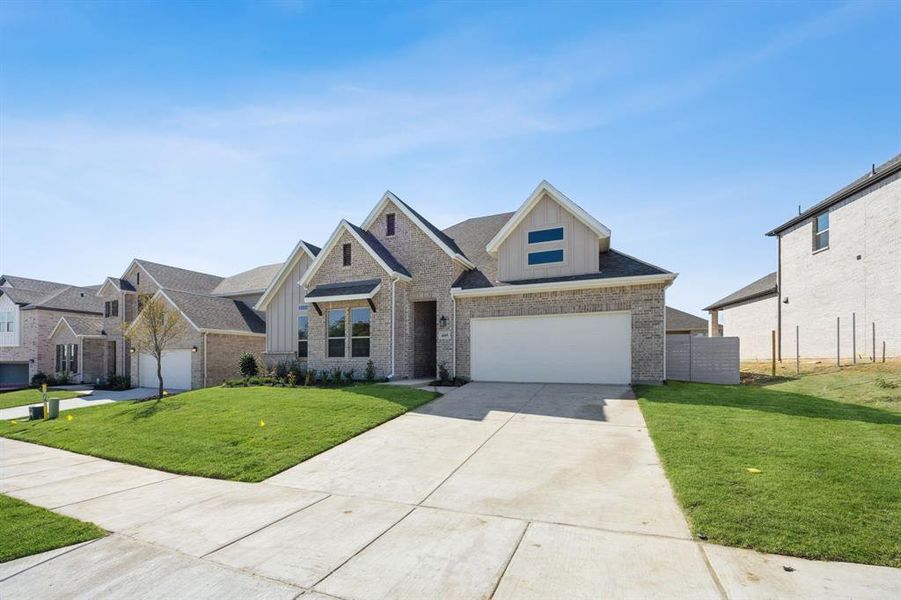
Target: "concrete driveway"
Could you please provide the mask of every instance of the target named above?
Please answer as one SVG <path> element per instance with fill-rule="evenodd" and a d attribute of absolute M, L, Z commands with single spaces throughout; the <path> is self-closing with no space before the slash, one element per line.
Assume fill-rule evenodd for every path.
<path fill-rule="evenodd" d="M 526 384 L 470 384 L 261 483 L 247 484 L 173 475 L 8 440 L 0 440 L 0 491 L 96 524 L 116 533 L 97 542 L 0 565 L 0 593 L 4 598 L 107 597 L 327 598 L 356 599 L 381 598 L 698 598 L 795 596 L 876 598 L 891 596 L 901 590 L 901 570 L 806 561 L 708 545 L 693 541 L 668 485 L 636 404 L 622 387 Z"/>

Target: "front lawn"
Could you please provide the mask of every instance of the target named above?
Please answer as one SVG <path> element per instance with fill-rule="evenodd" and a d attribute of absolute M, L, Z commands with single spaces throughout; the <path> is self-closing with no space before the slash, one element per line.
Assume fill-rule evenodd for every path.
<path fill-rule="evenodd" d="M 36 389 L 23 389 L 14 391 L 0 393 L 0 409 L 2 409 L 40 403 L 42 400 L 42 394 L 40 390 Z M 48 398 L 66 399 L 73 398 L 80 395 L 74 392 L 63 390 L 52 390 L 48 392 Z"/>
<path fill-rule="evenodd" d="M 725 386 L 683 383 L 638 387 L 639 403 L 671 483 L 695 534 L 717 543 L 815 559 L 847 561 L 901 567 L 901 395 L 901 376 L 896 367 L 870 365 L 757 385 Z"/>
<path fill-rule="evenodd" d="M 177 473 L 252 482 L 260 481 L 435 398 L 437 394 L 402 386 L 376 385 L 356 385 L 343 388 L 278 388 L 274 387 L 210 388 L 185 393 L 155 401 L 110 404 L 67 412 L 57 420 L 0 424 L 0 435 L 109 459 Z"/>
<path fill-rule="evenodd" d="M 93 524 L 76 520 L 4 495 L 0 495 L 0 563 L 101 537 L 106 534 L 102 529 Z"/>

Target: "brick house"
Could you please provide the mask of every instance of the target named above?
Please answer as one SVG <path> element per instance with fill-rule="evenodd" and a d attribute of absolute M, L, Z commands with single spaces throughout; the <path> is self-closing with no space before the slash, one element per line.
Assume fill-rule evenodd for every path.
<path fill-rule="evenodd" d="M 442 231 L 392 193 L 387 192 L 359 227 L 342 220 L 321 250 L 301 241 L 256 307 L 267 312 L 267 358 L 295 357 L 317 370 L 352 369 L 359 378 L 371 360 L 379 376 L 391 378 L 433 378 L 443 367 L 453 376 L 486 381 L 548 381 L 617 383 L 658 382 L 664 380 L 665 290 L 677 275 L 611 249 L 610 230 L 548 183 L 543 181 L 516 212 L 467 220 Z M 277 300 L 282 309 L 272 309 Z"/>
<path fill-rule="evenodd" d="M 791 219 L 766 234 L 777 239 L 777 271 L 709 306 L 712 325 L 723 315 L 725 335 L 739 335 L 742 359 L 770 357 L 770 331 L 776 331 L 777 351 L 779 360 L 794 358 L 797 350 L 801 357 L 848 361 L 881 358 L 884 343 L 887 357 L 901 356 L 901 177 L 901 155 L 898 155 Z"/>
<path fill-rule="evenodd" d="M 62 371 L 69 371 L 73 381 L 81 382 L 85 374 L 82 369 L 84 349 L 82 341 L 76 338 L 67 340 L 64 347 L 59 347 L 50 337 L 63 317 L 77 324 L 95 322 L 102 314 L 102 302 L 96 298 L 97 287 L 82 287 L 3 274 L 0 278 L 0 387 L 20 387 L 28 384 L 33 376 L 39 372 L 50 374 Z"/>
<path fill-rule="evenodd" d="M 123 327 L 139 319 L 140 307 L 148 298 L 161 298 L 180 313 L 188 324 L 188 330 L 165 354 L 162 361 L 164 384 L 171 389 L 192 389 L 220 384 L 223 380 L 237 376 L 238 359 L 245 351 L 261 355 L 265 345 L 265 323 L 262 315 L 252 309 L 281 264 L 263 266 L 226 278 L 134 258 L 120 278 L 108 277 L 97 292 L 103 308 L 101 328 L 103 347 L 102 357 L 103 372 L 130 377 L 133 385 L 152 387 L 157 386 L 155 360 L 151 356 L 132 352 L 123 334 Z M 61 336 L 67 329 L 60 327 Z"/>

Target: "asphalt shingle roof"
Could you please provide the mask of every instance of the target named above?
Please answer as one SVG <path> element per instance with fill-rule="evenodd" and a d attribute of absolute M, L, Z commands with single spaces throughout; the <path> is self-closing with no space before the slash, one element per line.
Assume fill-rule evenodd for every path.
<path fill-rule="evenodd" d="M 260 266 L 226 278 L 219 283 L 210 293 L 217 295 L 234 295 L 242 293 L 258 292 L 266 289 L 280 270 L 284 263 L 273 264 Z"/>
<path fill-rule="evenodd" d="M 306 294 L 306 298 L 313 300 L 318 297 L 341 296 L 345 296 L 361 294 L 368 294 L 373 290 L 381 283 L 381 279 L 364 280 L 340 283 L 321 285 L 317 286 L 312 290 Z"/>
<path fill-rule="evenodd" d="M 411 273 L 391 254 L 389 250 L 382 245 L 375 236 L 363 229 L 349 222 L 348 224 L 372 250 L 377 255 L 386 263 L 391 270 L 398 272 L 412 278 Z"/>
<path fill-rule="evenodd" d="M 42 293 L 45 295 L 65 287 L 69 287 L 69 285 L 60 283 L 8 275 L 4 275 L 0 277 L 0 282 L 3 286 L 30 290 Z"/>
<path fill-rule="evenodd" d="M 242 302 L 223 297 L 219 297 L 203 294 L 168 289 L 163 291 L 191 322 L 201 329 L 248 332 L 253 333 L 265 333 L 265 322 L 261 315 Z"/>
<path fill-rule="evenodd" d="M 447 228 L 444 232 L 455 240 L 466 256 L 477 268 L 489 282 L 497 281 L 497 260 L 486 251 L 486 246 L 497 233 L 509 220 L 515 213 L 509 212 L 500 214 L 471 218 Z"/>
<path fill-rule="evenodd" d="M 107 278 L 121 290 L 128 291 L 136 291 L 135 287 L 128 281 L 123 279 L 112 277 Z"/>
<path fill-rule="evenodd" d="M 519 280 L 507 282 L 512 285 L 573 281 L 592 280 L 611 278 L 651 275 L 669 274 L 670 272 L 659 267 L 649 264 L 617 251 L 612 249 L 599 253 L 599 271 L 590 273 L 570 276 L 550 277 Z"/>
<path fill-rule="evenodd" d="M 76 335 L 82 336 L 83 335 L 94 336 L 103 335 L 103 318 L 99 316 L 95 317 L 82 315 L 68 315 L 64 318 Z"/>
<path fill-rule="evenodd" d="M 745 301 L 771 296 L 777 294 L 777 273 L 773 272 L 730 294 L 705 308 L 703 309 L 708 311 L 722 308 Z"/>
<path fill-rule="evenodd" d="M 26 308 L 40 308 L 56 310 L 101 314 L 103 310 L 103 300 L 97 297 L 95 289 L 67 286 L 29 304 Z"/>
<path fill-rule="evenodd" d="M 700 330 L 707 331 L 708 327 L 708 322 L 707 320 L 666 305 L 666 331 Z"/>
<path fill-rule="evenodd" d="M 453 238 L 443 231 L 439 229 L 414 209 L 410 205 L 403 201 L 395 195 L 394 197 L 405 207 L 422 222 L 422 224 L 434 234 L 454 252 L 468 258 L 462 249 L 457 244 Z"/>
<path fill-rule="evenodd" d="M 141 259 L 136 259 L 137 263 L 156 281 L 161 288 L 181 291 L 211 293 L 225 278 L 213 275 L 151 262 Z"/>

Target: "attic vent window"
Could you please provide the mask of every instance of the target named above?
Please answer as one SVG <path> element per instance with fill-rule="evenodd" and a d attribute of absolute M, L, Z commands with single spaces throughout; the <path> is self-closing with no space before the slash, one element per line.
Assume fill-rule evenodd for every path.
<path fill-rule="evenodd" d="M 135 277 L 137 286 L 138 285 L 140 285 L 140 272 L 136 272 Z"/>
<path fill-rule="evenodd" d="M 343 266 L 351 266 L 351 244 L 347 243 L 344 244 L 342 249 L 343 255 Z"/>
<path fill-rule="evenodd" d="M 564 239 L 564 231 L 563 227 L 556 227 L 552 228 L 528 231 L 528 244 L 534 244 L 556 241 L 560 241 Z"/>
<path fill-rule="evenodd" d="M 396 215 L 393 213 L 386 215 L 386 236 L 394 236 L 396 229 Z"/>

